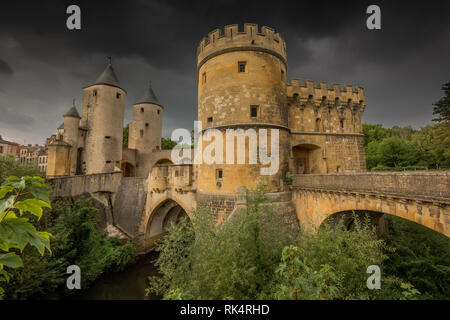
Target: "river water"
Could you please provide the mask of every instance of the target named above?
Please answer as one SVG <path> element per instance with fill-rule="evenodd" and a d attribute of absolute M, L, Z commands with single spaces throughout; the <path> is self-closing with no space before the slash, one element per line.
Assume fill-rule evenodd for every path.
<path fill-rule="evenodd" d="M 72 299 L 87 300 L 147 300 L 160 299 L 160 297 L 154 296 L 145 296 L 145 290 L 148 286 L 148 277 L 153 276 L 158 274 L 154 261 L 157 257 L 157 253 L 152 252 L 148 254 L 140 256 L 135 264 L 129 266 L 126 270 L 119 272 L 105 274 L 94 282 L 89 288 L 75 295 Z"/>

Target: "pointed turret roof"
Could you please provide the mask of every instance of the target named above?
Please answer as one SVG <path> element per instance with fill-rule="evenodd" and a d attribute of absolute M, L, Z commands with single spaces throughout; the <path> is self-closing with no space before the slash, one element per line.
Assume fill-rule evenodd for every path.
<path fill-rule="evenodd" d="M 65 115 L 64 113 L 64 117 L 69 116 L 74 117 L 81 118 L 76 108 L 75 103 L 75 98 L 73 101 L 73 105 Z"/>
<path fill-rule="evenodd" d="M 134 104 L 143 104 L 145 103 L 156 104 L 162 107 L 159 102 L 151 86 L 151 83 L 150 83 L 148 88 L 145 92 L 141 99 L 140 99 Z"/>
<path fill-rule="evenodd" d="M 106 84 L 118 87 L 120 88 L 120 84 L 112 66 L 111 59 L 111 57 L 108 57 L 109 61 L 105 69 L 100 76 L 99 76 L 94 84 Z"/>

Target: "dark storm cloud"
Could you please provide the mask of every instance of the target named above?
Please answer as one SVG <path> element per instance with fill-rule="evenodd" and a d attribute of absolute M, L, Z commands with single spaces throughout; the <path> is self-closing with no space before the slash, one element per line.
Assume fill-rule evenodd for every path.
<path fill-rule="evenodd" d="M 0 125 L 1 127 L 12 128 L 17 128 L 21 130 L 26 129 L 33 123 L 33 119 L 30 117 L 24 114 L 19 113 L 15 110 L 8 109 L 1 105 L 0 106 Z"/>
<path fill-rule="evenodd" d="M 0 75 L 9 75 L 13 74 L 13 70 L 12 69 L 6 62 L 1 59 L 0 60 Z"/>
<path fill-rule="evenodd" d="M 365 86 L 368 104 L 364 121 L 381 123 L 390 126 L 395 124 L 421 126 L 429 123 L 431 116 L 431 103 L 439 99 L 441 83 L 449 81 L 450 28 L 450 6 L 448 1 L 411 2 L 395 1 L 182 1 L 162 1 L 52 1 L 23 3 L 13 2 L 4 3 L 0 12 L 0 74 L 8 74 L 8 82 L 0 76 L 0 103 L 36 121 L 27 123 L 36 134 L 28 139 L 44 139 L 62 119 L 61 115 L 68 107 L 73 97 L 80 99 L 82 86 L 92 83 L 105 66 L 106 56 L 112 55 L 114 65 L 122 85 L 127 91 L 126 122 L 131 120 L 131 105 L 143 92 L 147 83 L 151 78 L 157 96 L 164 105 L 164 135 L 178 127 L 191 127 L 196 114 L 196 49 L 199 41 L 211 31 L 229 24 L 250 22 L 275 28 L 287 41 L 289 77 Z M 380 5 L 382 12 L 382 31 L 369 31 L 366 27 L 366 7 L 371 4 Z M 66 7 L 71 4 L 80 5 L 82 14 L 82 31 L 69 31 L 65 26 L 67 16 Z M 14 74 L 9 66 L 14 66 Z"/>

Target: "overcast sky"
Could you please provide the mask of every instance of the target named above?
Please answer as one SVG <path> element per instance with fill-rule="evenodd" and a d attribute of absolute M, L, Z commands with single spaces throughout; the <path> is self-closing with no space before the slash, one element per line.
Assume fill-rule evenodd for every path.
<path fill-rule="evenodd" d="M 450 1 L 422 1 L 413 3 L 404 1 L 285 1 L 178 1 L 74 1 L 34 1 L 24 5 L 22 1 L 2 1 L 0 12 L 0 135 L 7 139 L 21 143 L 43 143 L 63 121 L 62 115 L 69 109 L 74 97 L 81 113 L 81 88 L 94 82 L 106 65 L 108 55 L 112 55 L 113 64 L 122 87 L 127 91 L 125 124 L 131 121 L 131 106 L 142 95 L 151 79 L 156 94 L 164 109 L 163 135 L 168 137 L 174 128 L 192 128 L 197 112 L 196 63 L 196 49 L 199 41 L 211 31 L 229 24 L 249 22 L 272 27 L 286 39 L 288 58 L 288 77 L 361 86 L 365 88 L 367 103 L 363 121 L 369 123 L 379 123 L 389 127 L 394 125 L 420 127 L 432 123 L 432 104 L 442 96 L 441 85 L 450 80 Z M 381 7 L 382 30 L 371 31 L 366 28 L 366 7 L 374 3 Z M 66 27 L 66 7 L 75 3 L 81 7 L 81 31 L 69 31 Z"/>

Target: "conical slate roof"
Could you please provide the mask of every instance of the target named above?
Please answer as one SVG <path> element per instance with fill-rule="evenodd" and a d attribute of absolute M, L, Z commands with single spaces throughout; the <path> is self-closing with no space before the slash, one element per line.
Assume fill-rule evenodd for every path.
<path fill-rule="evenodd" d="M 73 106 L 65 115 L 64 113 L 64 117 L 67 116 L 76 117 L 81 118 L 75 106 Z"/>
<path fill-rule="evenodd" d="M 142 98 L 137 101 L 136 104 L 139 104 L 148 103 L 160 105 L 160 104 L 151 86 L 152 85 L 150 85 L 144 94 Z"/>
<path fill-rule="evenodd" d="M 106 84 L 118 87 L 120 88 L 120 84 L 115 73 L 113 68 L 111 62 L 109 62 L 106 68 L 100 76 L 99 76 L 94 84 Z"/>
<path fill-rule="evenodd" d="M 57 128 L 58 129 L 64 129 L 64 122 Z"/>

